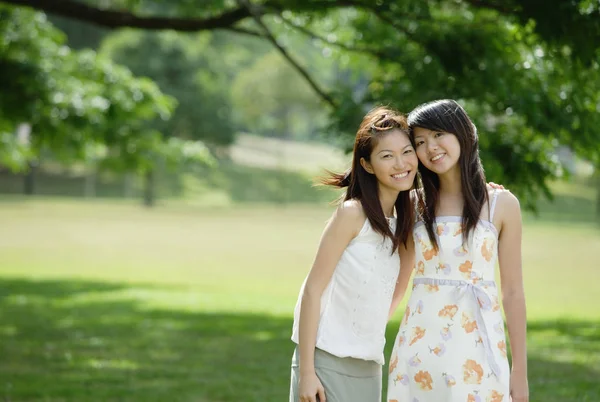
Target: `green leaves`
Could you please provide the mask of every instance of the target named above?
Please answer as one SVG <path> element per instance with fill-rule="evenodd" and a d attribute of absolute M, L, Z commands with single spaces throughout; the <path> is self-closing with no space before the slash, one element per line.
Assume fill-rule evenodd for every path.
<path fill-rule="evenodd" d="M 329 1 L 265 0 L 251 3 L 284 48 L 308 70 L 327 89 L 322 97 L 334 94 L 337 107 L 331 113 L 329 136 L 341 132 L 352 136 L 364 111 L 378 103 L 391 104 L 406 112 L 423 102 L 438 98 L 456 98 L 466 105 L 482 134 L 482 153 L 490 179 L 506 184 L 532 206 L 536 195 L 547 193 L 545 182 L 561 173 L 553 159 L 554 148 L 565 144 L 584 157 L 600 165 L 600 8 L 596 0 L 457 0 Z M 0 126 L 12 133 L 19 122 L 33 123 L 32 152 L 44 145 L 81 157 L 82 145 L 91 140 L 107 146 L 107 155 L 117 155 L 132 166 L 155 153 L 160 140 L 172 136 L 226 146 L 233 140 L 234 119 L 239 127 L 284 132 L 287 114 L 302 122 L 323 112 L 314 112 L 315 99 L 295 74 L 266 52 L 264 38 L 232 37 L 232 33 L 217 32 L 182 36 L 167 31 L 159 34 L 125 31 L 112 34 L 100 53 L 128 66 L 134 74 L 152 78 L 164 92 L 178 99 L 178 106 L 151 83 L 136 77 L 91 52 L 76 53 L 65 50 L 63 37 L 38 14 L 23 10 L 0 7 L 0 75 L 9 91 L 0 94 Z M 100 10 L 93 1 L 85 1 L 91 8 L 84 19 L 105 26 L 135 26 L 147 29 L 212 30 L 244 30 L 255 37 L 257 31 L 249 12 L 231 0 L 108 0 Z M 72 17 L 68 10 L 48 3 L 37 7 Z M 233 85 L 232 97 L 237 107 L 231 111 L 228 89 Z M 164 120 L 172 112 L 172 121 Z"/>
<path fill-rule="evenodd" d="M 0 74 L 5 82 L 0 99 L 0 133 L 1 143 L 0 154 L 3 162 L 14 169 L 23 168 L 28 160 L 39 154 L 42 149 L 48 149 L 64 161 L 86 160 L 89 147 L 93 144 L 106 147 L 108 155 L 119 155 L 121 168 L 126 169 L 136 168 L 148 159 L 146 155 L 160 148 L 160 136 L 148 128 L 147 122 L 157 118 L 165 120 L 169 118 L 175 105 L 174 99 L 165 96 L 153 82 L 148 79 L 134 77 L 129 70 L 90 50 L 74 52 L 64 44 L 65 37 L 47 22 L 43 14 L 0 6 Z M 31 125 L 30 140 L 26 143 L 20 143 L 15 135 L 16 127 L 23 122 Z"/>
<path fill-rule="evenodd" d="M 558 145 L 566 145 L 592 161 L 600 161 L 600 132 L 597 128 L 600 123 L 599 41 L 586 43 L 587 50 L 573 44 L 581 40 L 577 35 L 579 27 L 574 27 L 574 35 L 563 31 L 561 39 L 543 29 L 553 19 L 555 11 L 546 20 L 542 10 L 553 7 L 548 2 L 535 14 L 531 10 L 507 4 L 501 7 L 492 1 L 422 2 L 419 10 L 406 8 L 406 12 L 390 16 L 389 12 L 401 4 L 408 6 L 411 1 L 386 3 L 387 9 L 374 7 L 375 11 L 365 8 L 351 23 L 362 37 L 355 45 L 371 50 L 361 58 L 355 57 L 346 67 L 362 74 L 336 86 L 347 89 L 342 107 L 333 112 L 339 128 L 353 135 L 353 130 L 348 128 L 349 114 L 365 112 L 356 111 L 357 106 L 389 103 L 407 112 L 420 103 L 439 98 L 456 98 L 464 104 L 480 130 L 482 153 L 489 179 L 505 184 L 519 195 L 526 206 L 533 209 L 540 194 L 549 194 L 546 182 L 562 174 L 554 155 Z M 563 26 L 576 23 L 580 19 L 573 17 L 573 2 L 561 2 L 570 4 Z M 590 33 L 592 38 L 600 25 L 600 18 L 586 20 L 586 24 L 595 24 Z M 366 82 L 366 90 L 358 98 L 356 89 Z M 587 49 L 595 52 L 591 59 Z"/>
<path fill-rule="evenodd" d="M 232 98 L 239 121 L 253 131 L 273 136 L 300 139 L 310 137 L 311 133 L 315 128 L 315 120 L 324 117 L 319 104 L 319 99 L 309 86 L 278 53 L 272 51 L 259 59 L 251 66 L 238 74 L 232 86 Z"/>
<path fill-rule="evenodd" d="M 170 120 L 154 119 L 150 125 L 160 130 L 165 137 L 175 136 L 188 139 L 199 140 L 213 144 L 226 145 L 232 142 L 234 133 L 229 104 L 228 92 L 223 88 L 226 84 L 223 75 L 215 74 L 219 67 L 215 62 L 214 50 L 209 47 L 210 36 L 206 34 L 185 36 L 172 32 L 153 33 L 128 30 L 112 34 L 102 44 L 101 53 L 112 60 L 127 66 L 137 75 L 149 77 L 167 94 L 178 100 L 178 104 Z"/>

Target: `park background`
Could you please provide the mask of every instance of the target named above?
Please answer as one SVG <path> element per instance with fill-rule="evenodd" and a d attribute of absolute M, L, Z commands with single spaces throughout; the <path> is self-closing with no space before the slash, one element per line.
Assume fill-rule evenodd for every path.
<path fill-rule="evenodd" d="M 292 313 L 301 283 L 310 268 L 321 232 L 339 192 L 312 186 L 324 169 L 341 170 L 348 166 L 348 152 L 360 118 L 374 105 L 389 104 L 405 112 L 428 100 L 451 97 L 461 102 L 478 126 L 487 179 L 504 185 L 519 197 L 524 213 L 523 263 L 528 304 L 529 377 L 532 401 L 563 402 L 600 401 L 600 86 L 600 3 L 595 0 L 343 0 L 202 0 L 0 0 L 0 365 L 0 400 L 7 402 L 165 401 L 200 402 L 288 400 Z M 389 355 L 402 311 L 388 325 L 386 351 Z"/>

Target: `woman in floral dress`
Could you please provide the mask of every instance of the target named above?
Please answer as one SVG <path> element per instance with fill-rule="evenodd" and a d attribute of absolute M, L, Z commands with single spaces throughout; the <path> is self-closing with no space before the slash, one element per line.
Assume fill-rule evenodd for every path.
<path fill-rule="evenodd" d="M 511 192 L 491 189 L 487 186 L 479 157 L 477 130 L 462 107 L 452 100 L 441 100 L 420 106 L 409 115 L 409 123 L 419 159 L 423 190 L 419 195 L 418 208 L 420 219 L 413 231 L 416 261 L 412 294 L 394 344 L 390 367 L 387 402 L 528 402 L 526 347 L 526 316 L 521 264 L 521 218 L 519 202 Z M 509 369 L 504 326 L 495 279 L 495 267 L 498 259 L 500 267 L 503 306 L 506 316 L 512 355 L 512 369 Z"/>

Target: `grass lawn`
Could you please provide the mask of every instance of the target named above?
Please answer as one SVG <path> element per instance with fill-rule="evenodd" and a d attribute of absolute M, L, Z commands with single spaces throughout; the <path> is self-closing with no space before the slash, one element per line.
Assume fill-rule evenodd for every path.
<path fill-rule="evenodd" d="M 0 373 L 0 401 L 163 401 L 210 402 L 287 401 L 289 375 L 291 315 L 300 284 L 310 266 L 323 225 L 332 210 L 316 206 L 206 208 L 166 205 L 151 211 L 130 203 L 3 198 L 0 202 Z M 600 401 L 600 311 L 597 300 L 600 280 L 597 252 L 600 248 L 600 229 L 591 224 L 527 218 L 524 231 L 524 261 L 529 317 L 530 383 L 533 401 L 560 402 Z M 388 355 L 401 311 L 388 328 Z"/>

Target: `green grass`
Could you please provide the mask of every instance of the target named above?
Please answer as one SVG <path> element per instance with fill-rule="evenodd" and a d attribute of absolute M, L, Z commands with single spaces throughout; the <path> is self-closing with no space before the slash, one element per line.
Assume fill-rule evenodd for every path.
<path fill-rule="evenodd" d="M 310 265 L 323 226 L 331 211 L 328 207 L 300 206 L 238 206 L 226 208 L 200 208 L 170 204 L 150 211 L 128 203 L 87 202 L 63 200 L 33 200 L 5 197 L 0 204 L 0 373 L 0 401 L 183 401 L 187 402 L 268 401 L 287 401 L 289 378 L 291 315 L 300 285 Z M 558 224 L 527 218 L 524 233 L 524 264 L 529 316 L 530 383 L 533 402 L 600 401 L 600 314 L 596 295 L 600 292 L 597 253 L 600 248 L 600 232 L 595 225 L 578 223 Z M 401 312 L 388 328 L 388 355 Z"/>

